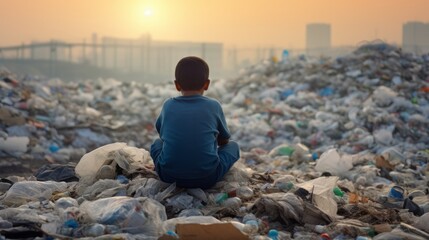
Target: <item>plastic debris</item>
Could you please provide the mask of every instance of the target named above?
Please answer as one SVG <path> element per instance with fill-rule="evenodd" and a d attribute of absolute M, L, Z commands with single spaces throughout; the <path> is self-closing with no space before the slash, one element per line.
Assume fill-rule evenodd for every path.
<path fill-rule="evenodd" d="M 218 99 L 222 104 L 233 139 L 240 141 L 242 158 L 213 189 L 182 189 L 159 180 L 147 150 L 157 136 L 154 123 L 164 100 L 177 94 L 171 83 L 148 84 L 107 79 L 67 82 L 56 79 L 20 79 L 8 71 L 0 70 L 0 221 L 0 238 L 93 238 L 156 239 L 165 235 L 176 238 L 184 225 L 200 226 L 229 223 L 253 239 L 390 239 L 395 238 L 428 239 L 429 185 L 429 57 L 406 54 L 401 49 L 385 44 L 363 45 L 351 54 L 333 59 L 291 58 L 278 62 L 271 59 L 241 70 L 235 78 L 213 80 L 207 95 Z"/>

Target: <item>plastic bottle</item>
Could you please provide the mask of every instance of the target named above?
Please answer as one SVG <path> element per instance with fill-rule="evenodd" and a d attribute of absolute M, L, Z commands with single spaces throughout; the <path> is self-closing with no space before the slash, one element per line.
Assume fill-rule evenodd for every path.
<path fill-rule="evenodd" d="M 292 182 L 288 182 L 284 184 L 282 184 L 278 187 L 283 191 L 287 191 L 285 192 L 289 191 L 295 187 L 294 183 Z"/>
<path fill-rule="evenodd" d="M 249 235 L 253 235 L 257 233 L 259 229 L 259 224 L 257 220 L 248 220 L 243 227 L 243 232 Z"/>
<path fill-rule="evenodd" d="M 87 237 L 97 237 L 103 235 L 104 235 L 106 227 L 105 226 L 101 224 L 96 223 L 91 226 L 90 226 L 83 231 L 82 234 Z"/>
<path fill-rule="evenodd" d="M 253 190 L 249 187 L 248 186 L 245 186 L 238 188 L 236 191 L 237 196 L 242 199 L 246 200 L 252 198 L 254 194 Z"/>
<path fill-rule="evenodd" d="M 237 197 L 232 197 L 234 198 L 229 198 L 222 202 L 222 206 L 233 209 L 239 209 L 242 203 L 241 199 Z"/>
<path fill-rule="evenodd" d="M 216 194 L 215 198 L 215 202 L 218 204 L 220 204 L 224 202 L 225 200 L 229 198 L 228 193 L 220 193 Z"/>
<path fill-rule="evenodd" d="M 344 195 L 344 192 L 338 187 L 334 187 L 333 192 L 336 196 L 341 197 L 345 196 Z"/>
<path fill-rule="evenodd" d="M 53 153 L 55 153 L 59 151 L 60 150 L 59 146 L 55 144 L 51 144 L 49 147 L 49 151 Z"/>
<path fill-rule="evenodd" d="M 315 225 L 314 227 L 314 231 L 318 233 L 322 233 L 326 232 L 327 229 L 326 226 L 322 225 Z"/>
<path fill-rule="evenodd" d="M 318 159 L 319 156 L 318 155 L 315 151 L 313 154 L 312 152 L 312 158 L 314 161 Z"/>
<path fill-rule="evenodd" d="M 274 186 L 276 187 L 282 191 L 287 192 L 294 188 L 294 182 L 296 181 L 294 176 L 289 175 L 285 175 L 285 176 L 279 178 L 274 181 Z"/>
<path fill-rule="evenodd" d="M 178 239 L 180 237 L 173 231 L 170 230 L 166 232 L 166 235 L 173 237 Z"/>
<path fill-rule="evenodd" d="M 295 150 L 293 147 L 287 146 L 285 146 L 278 149 L 278 154 L 280 155 L 287 156 L 291 156 Z"/>
<path fill-rule="evenodd" d="M 285 49 L 284 51 L 283 49 L 282 56 L 282 62 L 284 63 L 288 61 L 289 55 L 289 51 Z"/>
<path fill-rule="evenodd" d="M 242 222 L 245 223 L 250 220 L 257 220 L 257 218 L 254 214 L 250 213 L 248 214 L 247 214 L 243 217 Z"/>
<path fill-rule="evenodd" d="M 269 229 L 268 236 L 271 240 L 278 240 L 278 238 L 279 234 L 277 230 L 273 229 L 271 229 L 270 231 Z"/>
<path fill-rule="evenodd" d="M 64 197 L 59 199 L 55 202 L 55 206 L 58 211 L 62 209 L 63 210 L 64 210 L 70 207 L 77 207 L 79 206 L 78 202 L 74 199 L 70 197 Z"/>
<path fill-rule="evenodd" d="M 79 223 L 74 219 L 69 219 L 65 221 L 63 225 L 64 227 L 68 228 L 72 228 L 74 229 L 79 227 Z"/>
<path fill-rule="evenodd" d="M 221 204 L 226 200 L 229 198 L 238 197 L 245 199 L 251 198 L 253 195 L 253 190 L 248 187 L 244 186 L 246 187 L 241 187 L 237 189 L 235 189 L 226 193 L 219 193 L 215 195 L 214 199 L 217 204 Z"/>

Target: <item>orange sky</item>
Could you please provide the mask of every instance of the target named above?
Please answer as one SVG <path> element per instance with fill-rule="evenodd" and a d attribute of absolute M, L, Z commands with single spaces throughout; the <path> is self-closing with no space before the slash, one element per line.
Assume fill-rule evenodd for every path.
<path fill-rule="evenodd" d="M 305 27 L 307 23 L 321 22 L 332 24 L 332 45 L 355 45 L 364 40 L 371 40 L 377 38 L 390 42 L 401 43 L 402 35 L 402 23 L 409 21 L 418 21 L 429 22 L 429 0 L 259 0 L 0 0 L 0 46 L 14 45 L 33 40 L 45 41 L 52 38 L 69 41 L 81 41 L 85 38 L 89 41 L 92 33 L 97 32 L 99 36 L 109 36 L 129 38 L 136 38 L 145 33 L 150 32 L 155 40 L 180 40 L 222 42 L 227 45 L 244 46 L 275 46 L 293 48 L 305 48 Z M 152 15 L 146 17 L 144 13 L 150 8 Z"/>

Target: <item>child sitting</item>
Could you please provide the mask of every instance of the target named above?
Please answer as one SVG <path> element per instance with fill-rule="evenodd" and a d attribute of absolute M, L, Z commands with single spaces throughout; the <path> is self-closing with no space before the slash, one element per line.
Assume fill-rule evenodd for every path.
<path fill-rule="evenodd" d="M 165 101 L 161 112 L 156 122 L 156 128 L 160 138 L 154 141 L 150 149 L 150 153 L 155 165 L 155 169 L 162 181 L 169 183 L 176 182 L 176 186 L 186 188 L 199 188 L 206 189 L 211 187 L 221 180 L 231 167 L 240 158 L 238 143 L 229 140 L 230 135 L 221 105 L 217 100 L 203 96 L 204 91 L 208 90 L 210 82 L 209 77 L 209 67 L 205 61 L 197 57 L 185 57 L 178 62 L 175 71 L 175 87 L 183 96 L 171 98 Z"/>

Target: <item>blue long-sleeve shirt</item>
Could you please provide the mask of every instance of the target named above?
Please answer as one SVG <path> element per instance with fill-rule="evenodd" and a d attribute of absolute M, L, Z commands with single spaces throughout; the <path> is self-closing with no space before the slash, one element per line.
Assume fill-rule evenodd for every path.
<path fill-rule="evenodd" d="M 202 178 L 214 172 L 219 164 L 219 160 L 217 152 L 217 139 L 218 135 L 224 139 L 229 139 L 230 135 L 221 105 L 218 101 L 201 95 L 193 95 L 191 96 L 182 96 L 169 99 L 164 103 L 161 113 L 156 122 L 156 128 L 163 143 L 162 151 L 157 160 L 162 173 L 175 178 L 186 179 L 193 179 Z"/>

